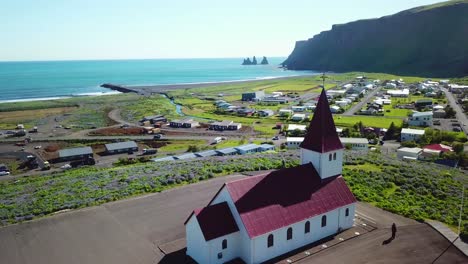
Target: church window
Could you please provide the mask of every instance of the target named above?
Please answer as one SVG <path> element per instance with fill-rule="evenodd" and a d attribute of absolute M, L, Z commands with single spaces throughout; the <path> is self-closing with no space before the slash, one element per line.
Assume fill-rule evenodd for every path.
<path fill-rule="evenodd" d="M 221 251 L 220 253 L 218 253 L 217 257 L 219 258 L 217 259 L 222 259 L 223 255 Z"/>
<path fill-rule="evenodd" d="M 287 240 L 291 240 L 293 236 L 293 231 L 291 227 L 287 229 Z"/>
<path fill-rule="evenodd" d="M 349 215 L 349 208 L 346 208 L 345 212 L 345 216 L 348 217 Z"/>
<path fill-rule="evenodd" d="M 325 214 L 323 217 L 322 215 L 321 223 L 321 227 L 325 227 L 327 224 L 327 219 Z"/>
<path fill-rule="evenodd" d="M 336 153 L 334 153 L 333 156 L 333 160 L 336 160 Z"/>
<path fill-rule="evenodd" d="M 227 241 L 225 238 L 222 242 L 222 249 L 226 249 L 227 247 Z"/>
<path fill-rule="evenodd" d="M 274 244 L 274 238 L 273 234 L 271 234 L 268 236 L 267 247 L 272 247 Z"/>
<path fill-rule="evenodd" d="M 310 223 L 308 220 L 305 224 L 305 229 L 304 233 L 310 233 Z"/>
<path fill-rule="evenodd" d="M 333 160 L 332 159 L 332 154 L 330 152 L 329 157 L 329 161 Z"/>

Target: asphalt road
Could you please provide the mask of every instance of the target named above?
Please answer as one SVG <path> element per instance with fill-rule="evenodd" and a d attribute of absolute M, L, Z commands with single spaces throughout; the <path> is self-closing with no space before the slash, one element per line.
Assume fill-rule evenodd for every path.
<path fill-rule="evenodd" d="M 451 92 L 449 92 L 446 88 L 442 88 L 442 89 L 446 96 L 450 105 L 456 112 L 456 116 L 457 120 L 461 123 L 462 126 L 461 126 L 465 133 L 466 134 L 468 134 L 468 119 L 463 110 L 459 104 L 457 104 L 456 100 Z"/>
<path fill-rule="evenodd" d="M 185 231 L 183 223 L 194 208 L 206 205 L 224 182 L 241 178 L 246 176 L 235 176 L 222 177 L 196 184 L 186 186 L 164 192 L 106 204 L 99 206 L 63 213 L 53 216 L 16 225 L 0 228 L 0 263 L 19 264 L 60 264 L 65 263 L 78 264 L 111 263 L 115 264 L 173 263 L 163 260 L 163 255 L 158 246 L 184 237 Z M 382 239 L 389 235 L 387 230 L 392 223 L 396 223 L 400 231 L 406 225 L 411 232 L 399 231 L 397 238 L 404 244 L 394 243 L 395 247 L 387 253 L 391 257 L 412 254 L 408 260 L 415 260 L 441 252 L 446 244 L 444 239 L 435 231 L 423 228 L 413 228 L 415 221 L 374 208 L 366 204 L 359 204 L 357 210 L 358 216 L 375 223 L 384 231 L 375 231 L 358 239 L 350 240 L 335 248 L 328 249 L 316 256 L 312 256 L 302 263 L 338 263 L 342 260 L 348 263 L 384 263 L 385 261 L 372 262 L 375 256 L 381 259 L 386 249 L 379 249 Z M 405 259 L 399 257 L 400 262 L 393 263 L 404 263 Z M 407 263 L 422 263 L 416 261 Z M 454 257 L 461 257 L 455 253 Z"/>
<path fill-rule="evenodd" d="M 353 115 L 361 109 L 362 109 L 363 106 L 369 102 L 371 98 L 377 94 L 381 89 L 382 87 L 380 86 L 376 88 L 372 91 L 373 92 L 367 93 L 365 97 L 361 99 L 361 101 L 357 104 L 353 106 L 342 114 L 345 116 L 351 116 Z"/>

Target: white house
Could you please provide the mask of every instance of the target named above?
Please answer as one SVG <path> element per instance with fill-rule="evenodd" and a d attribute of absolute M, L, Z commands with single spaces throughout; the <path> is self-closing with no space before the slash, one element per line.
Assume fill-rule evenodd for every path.
<path fill-rule="evenodd" d="M 339 106 L 331 106 L 330 109 L 331 113 L 339 113 L 341 109 Z"/>
<path fill-rule="evenodd" d="M 261 263 L 352 227 L 354 223 L 356 200 L 341 175 L 342 171 L 343 148 L 336 132 L 324 89 L 311 124 L 312 128 L 301 144 L 301 165 L 265 174 L 245 178 L 224 184 L 210 202 L 205 207 L 194 210 L 185 222 L 187 247 L 186 254 L 201 264 L 217 264 L 239 259 L 248 264 Z"/>
<path fill-rule="evenodd" d="M 292 111 L 295 112 L 304 112 L 306 109 L 306 107 L 304 106 L 291 106 Z"/>
<path fill-rule="evenodd" d="M 432 126 L 433 124 L 433 112 L 431 111 L 427 112 L 414 112 L 408 119 L 408 124 L 411 126 L 424 126 L 422 127 Z"/>
<path fill-rule="evenodd" d="M 368 141 L 366 138 L 345 138 L 341 137 L 340 139 L 344 147 L 349 146 L 352 150 L 367 151 L 369 142 Z"/>
<path fill-rule="evenodd" d="M 303 142 L 304 138 L 302 137 L 287 137 L 286 140 L 286 147 L 289 148 L 298 148 L 301 143 Z"/>
<path fill-rule="evenodd" d="M 294 113 L 293 112 L 291 109 L 280 109 L 278 113 L 279 113 L 279 116 L 288 116 Z"/>
<path fill-rule="evenodd" d="M 305 114 L 301 114 L 298 113 L 294 114 L 291 118 L 291 120 L 296 121 L 303 121 L 306 117 L 306 115 Z"/>
<path fill-rule="evenodd" d="M 403 128 L 401 131 L 401 142 L 410 141 L 417 141 L 425 132 L 425 130 Z"/>
<path fill-rule="evenodd" d="M 404 89 L 400 90 L 398 89 L 396 90 L 387 90 L 387 94 L 393 97 L 408 97 L 409 95 L 409 89 Z"/>
<path fill-rule="evenodd" d="M 397 149 L 397 158 L 402 159 L 406 159 L 417 160 L 422 151 L 422 149 L 420 148 L 408 148 L 404 147 L 404 148 Z"/>
<path fill-rule="evenodd" d="M 300 131 L 305 131 L 306 129 L 306 125 L 305 125 L 289 124 L 287 130 L 289 132 L 296 130 L 296 129 Z"/>

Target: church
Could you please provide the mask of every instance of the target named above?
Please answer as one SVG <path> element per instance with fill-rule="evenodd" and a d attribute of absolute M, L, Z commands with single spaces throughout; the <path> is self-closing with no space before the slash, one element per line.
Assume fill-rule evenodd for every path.
<path fill-rule="evenodd" d="M 324 89 L 322 91 L 316 109 L 305 138 L 300 146 L 301 158 L 299 166 L 279 170 L 265 174 L 225 183 L 206 206 L 193 211 L 185 222 L 187 247 L 186 254 L 201 264 L 214 264 L 223 263 L 236 259 L 240 259 L 248 264 L 261 263 L 354 226 L 356 200 L 342 177 L 343 147 L 338 136 Z"/>

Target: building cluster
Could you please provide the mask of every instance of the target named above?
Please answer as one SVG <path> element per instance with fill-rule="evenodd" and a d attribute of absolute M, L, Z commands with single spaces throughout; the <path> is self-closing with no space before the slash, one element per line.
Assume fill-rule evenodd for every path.
<path fill-rule="evenodd" d="M 369 148 L 369 143 L 368 139 L 364 138 L 347 138 L 341 137 L 339 138 L 344 148 L 348 148 L 352 150 L 363 151 L 367 151 Z M 287 137 L 286 140 L 286 144 L 285 142 L 286 147 L 290 149 L 294 149 L 299 148 L 299 147 L 304 140 L 304 137 Z"/>
<path fill-rule="evenodd" d="M 187 247 L 186 254 L 199 263 L 225 263 L 238 259 L 248 264 L 264 262 L 352 227 L 354 223 L 356 200 L 342 177 L 343 147 L 338 137 L 324 89 L 323 90 L 314 116 L 310 124 L 312 128 L 301 144 L 301 165 L 255 176 L 245 178 L 224 184 L 207 205 L 192 211 L 185 222 Z"/>
<path fill-rule="evenodd" d="M 265 144 L 258 145 L 256 144 L 247 144 L 236 147 L 232 147 L 216 150 L 211 150 L 203 151 L 192 153 L 187 153 L 176 156 L 169 156 L 162 158 L 158 158 L 152 160 L 156 162 L 166 161 L 181 160 L 197 158 L 201 158 L 215 156 L 243 155 L 251 153 L 263 152 L 267 151 L 271 151 L 275 149 L 275 145 Z"/>
<path fill-rule="evenodd" d="M 443 159 L 443 153 L 453 152 L 453 149 L 449 146 L 441 144 L 431 144 L 420 148 L 416 147 L 412 148 L 404 147 L 397 149 L 397 158 L 405 160 L 414 160 L 429 161 L 433 161 L 436 163 L 452 167 L 456 167 L 458 162 L 455 160 L 451 160 Z"/>

